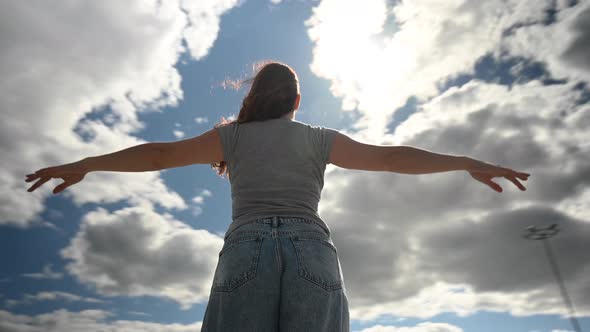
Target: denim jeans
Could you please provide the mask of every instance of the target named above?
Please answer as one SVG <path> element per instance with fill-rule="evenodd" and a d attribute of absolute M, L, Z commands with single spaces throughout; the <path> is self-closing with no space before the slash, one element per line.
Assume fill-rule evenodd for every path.
<path fill-rule="evenodd" d="M 216 332 L 249 331 L 264 332 L 300 332 L 349 331 L 349 320 L 348 301 L 337 251 L 328 231 L 309 219 L 297 217 L 284 217 L 276 216 L 254 220 L 226 233 L 224 244 L 220 252 L 201 331 Z"/>

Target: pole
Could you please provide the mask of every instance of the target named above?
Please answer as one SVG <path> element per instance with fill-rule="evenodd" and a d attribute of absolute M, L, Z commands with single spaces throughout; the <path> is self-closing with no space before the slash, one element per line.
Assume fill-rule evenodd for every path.
<path fill-rule="evenodd" d="M 579 324 L 576 318 L 574 307 L 572 302 L 569 297 L 555 257 L 550 247 L 549 238 L 557 234 L 559 230 L 556 223 L 544 228 L 538 228 L 534 226 L 530 226 L 526 229 L 530 232 L 522 236 L 526 238 L 534 240 L 542 240 L 547 257 L 557 282 L 563 299 L 570 312 L 569 318 L 572 326 L 575 332 L 582 332 Z"/>

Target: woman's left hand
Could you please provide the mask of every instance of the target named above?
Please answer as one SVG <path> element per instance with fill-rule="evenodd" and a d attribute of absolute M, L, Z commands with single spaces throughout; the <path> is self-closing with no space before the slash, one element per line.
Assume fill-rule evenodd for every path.
<path fill-rule="evenodd" d="M 84 167 L 83 160 L 80 161 L 57 166 L 49 167 L 38 170 L 36 172 L 26 175 L 27 177 L 26 182 L 30 182 L 34 180 L 39 179 L 36 183 L 27 190 L 30 193 L 52 178 L 60 178 L 64 180 L 64 182 L 60 184 L 53 189 L 53 193 L 56 194 L 62 191 L 66 188 L 83 180 L 84 177 L 89 171 Z"/>

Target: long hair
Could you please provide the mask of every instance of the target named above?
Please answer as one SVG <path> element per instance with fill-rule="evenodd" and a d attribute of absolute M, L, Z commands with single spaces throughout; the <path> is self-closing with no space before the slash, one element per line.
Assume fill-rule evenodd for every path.
<path fill-rule="evenodd" d="M 214 128 L 235 123 L 240 124 L 255 121 L 264 121 L 272 119 L 280 118 L 293 111 L 296 98 L 299 93 L 299 84 L 296 72 L 290 67 L 283 63 L 275 61 L 264 61 L 254 64 L 255 77 L 239 81 L 225 80 L 224 87 L 228 85 L 237 90 L 245 84 L 251 84 L 250 90 L 243 100 L 238 117 L 234 120 L 230 121 L 222 117 L 220 122 L 215 124 Z M 222 160 L 211 164 L 212 168 L 217 170 L 218 175 L 222 177 L 225 172 L 229 177 L 229 172 L 226 161 Z"/>

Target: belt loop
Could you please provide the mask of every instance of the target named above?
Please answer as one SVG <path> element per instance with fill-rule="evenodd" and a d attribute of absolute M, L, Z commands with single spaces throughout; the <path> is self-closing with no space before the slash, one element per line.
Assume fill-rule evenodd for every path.
<path fill-rule="evenodd" d="M 274 228 L 278 227 L 278 218 L 277 216 L 273 216 L 272 219 L 272 227 Z"/>

